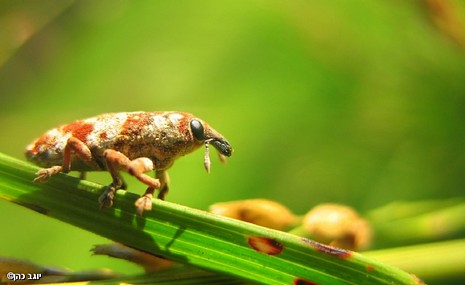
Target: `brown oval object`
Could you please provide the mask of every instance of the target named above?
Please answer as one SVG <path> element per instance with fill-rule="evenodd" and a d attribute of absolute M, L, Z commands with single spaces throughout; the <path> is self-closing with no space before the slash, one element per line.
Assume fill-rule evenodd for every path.
<path fill-rule="evenodd" d="M 371 229 L 367 221 L 359 216 L 357 212 L 351 208 L 343 205 L 333 204 L 322 204 L 315 207 L 306 214 L 303 220 L 303 226 L 309 237 L 325 244 L 352 250 L 360 250 L 368 247 L 371 241 Z"/>
<path fill-rule="evenodd" d="M 277 202 L 265 199 L 252 199 L 248 200 L 245 200 L 217 203 L 210 206 L 209 211 L 212 213 L 240 220 L 262 226 L 278 230 L 285 230 L 295 224 L 296 220 L 295 216 L 288 208 Z"/>
<path fill-rule="evenodd" d="M 283 251 L 284 247 L 281 243 L 273 239 L 264 237 L 249 237 L 248 240 L 249 245 L 254 249 L 259 252 L 264 253 L 268 255 L 275 255 L 279 254 Z"/>

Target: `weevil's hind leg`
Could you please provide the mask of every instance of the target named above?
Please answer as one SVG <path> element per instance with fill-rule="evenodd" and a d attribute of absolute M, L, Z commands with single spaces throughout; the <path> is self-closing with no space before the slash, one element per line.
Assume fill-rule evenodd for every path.
<path fill-rule="evenodd" d="M 143 211 L 148 211 L 152 209 L 152 205 L 153 195 L 156 188 L 152 187 L 148 187 L 144 194 L 136 201 L 135 206 L 136 204 L 138 215 L 142 215 Z M 169 192 L 169 177 L 167 172 L 163 170 L 158 170 L 155 175 L 160 184 L 159 189 L 159 193 L 157 197 L 159 199 L 164 200 L 165 195 Z"/>
<path fill-rule="evenodd" d="M 131 160 L 123 154 L 117 151 L 109 149 L 104 152 L 104 155 L 107 167 L 112 176 L 113 181 L 102 195 L 99 200 L 102 206 L 111 206 L 116 190 L 120 189 L 126 185 L 119 174 L 118 170 L 123 170 L 127 172 L 149 187 L 146 192 L 146 194 L 153 193 L 154 189 L 159 189 L 161 184 L 159 180 L 146 175 L 145 172 L 153 170 L 153 162 L 148 158 L 142 157 Z M 136 205 L 140 214 L 145 210 L 151 210 L 151 199 L 150 195 L 145 195 L 137 200 Z M 145 197 L 146 200 L 140 200 Z"/>
<path fill-rule="evenodd" d="M 32 181 L 36 182 L 45 182 L 52 176 L 57 174 L 61 172 L 68 173 L 71 169 L 71 162 L 73 153 L 83 161 L 92 166 L 96 167 L 96 169 L 99 169 L 94 160 L 91 152 L 85 143 L 74 137 L 70 137 L 67 141 L 66 145 L 63 152 L 63 162 L 62 166 L 54 166 L 47 168 L 42 169 L 36 173 L 37 177 Z"/>

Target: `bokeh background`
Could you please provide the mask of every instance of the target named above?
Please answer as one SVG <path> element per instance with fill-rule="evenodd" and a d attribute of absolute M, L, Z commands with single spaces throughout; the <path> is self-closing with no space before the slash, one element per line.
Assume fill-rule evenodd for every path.
<path fill-rule="evenodd" d="M 279 201 L 300 215 L 321 202 L 336 202 L 351 205 L 363 213 L 393 201 L 414 201 L 465 196 L 465 2 L 440 0 L 379 1 L 362 0 L 350 1 L 206 1 L 147 1 L 105 0 L 97 1 L 32 0 L 28 1 L 1 1 L 0 6 L 0 152 L 22 159 L 24 147 L 43 132 L 60 124 L 106 112 L 132 111 L 179 110 L 193 113 L 206 121 L 228 138 L 236 151 L 225 166 L 212 154 L 212 172 L 208 176 L 203 169 L 203 150 L 177 160 L 171 171 L 172 189 L 167 200 L 204 210 L 214 202 L 261 197 Z M 135 266 L 103 257 L 91 257 L 89 251 L 92 245 L 108 242 L 98 236 L 0 200 L 0 255 L 29 259 L 37 263 L 69 267 L 78 270 L 107 267 L 124 272 L 141 272 Z M 106 184 L 110 182 L 109 174 L 90 174 L 88 179 Z M 128 178 L 130 192 L 143 193 L 144 186 Z"/>

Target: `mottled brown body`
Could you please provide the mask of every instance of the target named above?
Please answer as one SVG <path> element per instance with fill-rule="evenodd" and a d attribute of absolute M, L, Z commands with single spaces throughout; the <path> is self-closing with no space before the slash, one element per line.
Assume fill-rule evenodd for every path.
<path fill-rule="evenodd" d="M 210 164 L 208 154 L 208 147 L 210 143 L 216 148 L 221 156 L 231 156 L 232 148 L 224 137 L 202 120 L 189 113 L 177 112 L 131 112 L 127 113 L 109 113 L 78 121 L 50 130 L 26 147 L 26 157 L 31 161 L 45 168 L 38 172 L 35 182 L 44 182 L 51 176 L 60 172 L 67 172 L 74 170 L 83 172 L 90 171 L 108 170 L 113 177 L 113 181 L 100 199 L 101 206 L 111 206 L 116 189 L 125 188 L 125 184 L 119 174 L 119 170 L 124 170 L 149 186 L 143 197 L 138 206 L 140 212 L 151 208 L 151 199 L 154 189 L 160 189 L 159 198 L 163 199 L 168 190 L 168 177 L 165 171 L 173 164 L 176 159 L 193 151 L 204 145 L 206 147 L 205 166 L 209 171 Z M 149 177 L 143 173 L 152 170 L 157 170 L 156 179 Z"/>

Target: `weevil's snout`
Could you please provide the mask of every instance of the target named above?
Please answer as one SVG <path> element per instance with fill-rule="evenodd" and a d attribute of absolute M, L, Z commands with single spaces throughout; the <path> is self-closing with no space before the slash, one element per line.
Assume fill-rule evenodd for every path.
<path fill-rule="evenodd" d="M 228 157 L 231 156 L 232 152 L 232 148 L 228 141 L 223 138 L 212 138 L 210 142 L 219 152 L 221 154 Z"/>
<path fill-rule="evenodd" d="M 206 139 L 205 142 L 205 151 L 204 164 L 205 168 L 208 173 L 210 172 L 210 166 L 211 164 L 209 156 L 209 144 L 212 144 L 218 152 L 218 155 L 222 163 L 226 163 L 226 157 L 230 157 L 232 153 L 232 149 L 228 141 L 222 137 L 213 137 L 215 138 Z"/>

